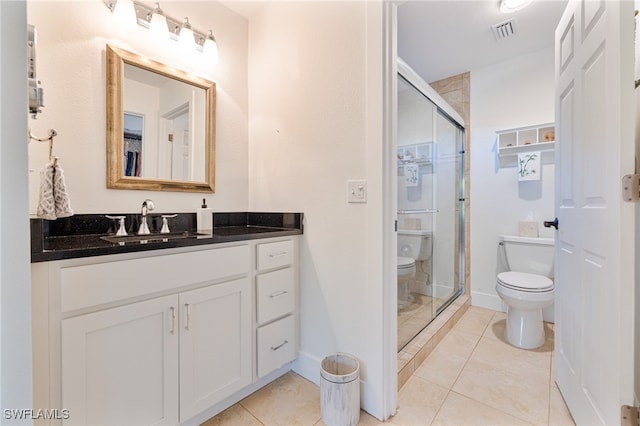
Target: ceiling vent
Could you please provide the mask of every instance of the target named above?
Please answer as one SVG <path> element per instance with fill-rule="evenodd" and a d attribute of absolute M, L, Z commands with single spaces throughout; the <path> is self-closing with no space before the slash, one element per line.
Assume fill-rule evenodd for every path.
<path fill-rule="evenodd" d="M 491 28 L 497 41 L 500 41 L 509 38 L 513 37 L 516 33 L 516 22 L 514 17 L 508 20 L 491 26 Z"/>

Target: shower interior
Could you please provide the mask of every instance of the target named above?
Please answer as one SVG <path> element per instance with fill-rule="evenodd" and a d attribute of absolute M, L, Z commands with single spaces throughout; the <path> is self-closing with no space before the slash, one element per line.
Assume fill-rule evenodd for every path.
<path fill-rule="evenodd" d="M 406 235 L 423 237 L 423 242 L 432 245 L 421 255 L 415 256 L 415 274 L 412 279 L 398 286 L 398 352 L 432 321 L 457 297 L 464 291 L 464 128 L 418 88 L 426 85 L 409 71 L 403 75 L 402 70 L 398 75 L 398 123 L 397 146 L 398 204 L 398 256 L 407 257 Z"/>

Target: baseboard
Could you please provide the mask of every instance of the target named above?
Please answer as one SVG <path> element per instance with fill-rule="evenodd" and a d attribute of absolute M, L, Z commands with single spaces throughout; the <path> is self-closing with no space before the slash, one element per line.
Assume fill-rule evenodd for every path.
<path fill-rule="evenodd" d="M 454 291 L 453 287 L 444 285 L 439 285 L 435 284 L 437 285 L 433 285 L 433 296 L 437 298 L 443 299 L 447 299 L 450 298 Z"/>
<path fill-rule="evenodd" d="M 475 306 L 495 310 L 495 311 L 506 312 L 506 304 L 504 304 L 498 295 L 495 295 L 477 292 L 472 291 L 471 295 L 472 299 L 472 306 Z M 544 309 L 543 310 L 543 320 L 546 322 L 553 323 L 555 322 L 554 313 L 554 306 L 552 305 Z"/>
<path fill-rule="evenodd" d="M 321 359 L 313 356 L 305 352 L 298 352 L 298 358 L 292 363 L 292 370 L 299 375 L 312 382 L 318 386 L 320 385 L 320 367 Z"/>
<path fill-rule="evenodd" d="M 502 301 L 497 294 L 489 294 L 471 291 L 471 302 L 472 306 L 480 307 L 497 311 L 506 312 L 506 306 L 504 306 Z"/>

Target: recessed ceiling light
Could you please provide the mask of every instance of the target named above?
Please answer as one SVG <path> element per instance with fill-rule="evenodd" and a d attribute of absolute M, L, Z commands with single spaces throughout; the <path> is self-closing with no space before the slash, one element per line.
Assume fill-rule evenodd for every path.
<path fill-rule="evenodd" d="M 532 0 L 501 0 L 500 10 L 504 13 L 509 13 L 514 12 L 520 10 L 524 8 L 531 3 Z"/>

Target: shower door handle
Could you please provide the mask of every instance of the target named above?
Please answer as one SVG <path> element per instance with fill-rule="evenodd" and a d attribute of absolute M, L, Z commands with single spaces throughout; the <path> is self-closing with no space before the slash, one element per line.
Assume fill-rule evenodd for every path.
<path fill-rule="evenodd" d="M 558 219 L 557 217 L 552 221 L 544 221 L 543 223 L 544 227 L 551 228 L 549 227 L 554 227 L 557 231 L 558 227 Z"/>
<path fill-rule="evenodd" d="M 412 209 L 408 210 L 398 210 L 397 213 L 400 214 L 413 214 L 434 213 L 438 213 L 440 209 Z"/>

